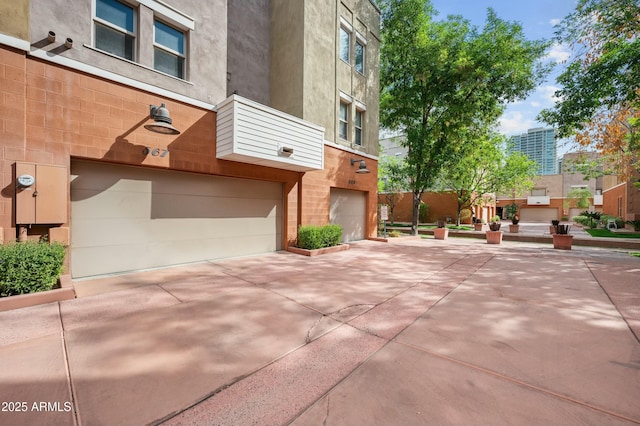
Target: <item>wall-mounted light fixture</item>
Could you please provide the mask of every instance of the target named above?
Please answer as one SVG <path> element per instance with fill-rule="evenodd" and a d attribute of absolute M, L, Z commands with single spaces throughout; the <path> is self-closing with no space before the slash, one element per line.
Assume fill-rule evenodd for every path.
<path fill-rule="evenodd" d="M 70 38 L 66 38 L 64 45 L 67 49 L 71 49 L 73 45 L 73 40 Z"/>
<path fill-rule="evenodd" d="M 280 146 L 278 152 L 279 155 L 288 157 L 292 156 L 294 152 L 294 148 L 286 146 Z"/>
<path fill-rule="evenodd" d="M 48 43 L 54 43 L 56 39 L 56 33 L 53 31 L 49 31 L 47 35 L 47 39 Z"/>
<path fill-rule="evenodd" d="M 366 168 L 366 164 L 364 159 L 353 159 L 352 157 L 351 162 L 351 166 L 352 166 L 357 162 L 359 162 L 359 166 L 357 171 L 355 172 L 359 174 L 370 173 L 370 172 L 371 171 Z"/>
<path fill-rule="evenodd" d="M 172 120 L 168 111 L 165 104 L 163 102 L 160 107 L 150 105 L 150 118 L 154 120 L 154 123 L 144 125 L 145 129 L 158 133 L 172 135 L 177 135 L 181 132 L 172 126 Z"/>

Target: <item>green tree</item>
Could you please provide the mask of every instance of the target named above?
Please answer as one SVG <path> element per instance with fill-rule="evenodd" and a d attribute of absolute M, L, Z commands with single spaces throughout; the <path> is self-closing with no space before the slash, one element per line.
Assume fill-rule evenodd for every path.
<path fill-rule="evenodd" d="M 590 205 L 590 199 L 592 195 L 589 189 L 585 188 L 575 188 L 570 191 L 567 196 L 572 202 L 575 206 L 582 209 L 587 209 Z"/>
<path fill-rule="evenodd" d="M 474 141 L 473 149 L 458 158 L 447 169 L 443 171 L 439 179 L 439 189 L 456 192 L 458 225 L 460 224 L 460 212 L 465 209 L 481 203 L 487 194 L 501 193 L 509 191 L 520 193 L 533 187 L 536 170 L 536 163 L 528 159 L 526 155 L 518 152 L 512 152 L 506 155 L 504 149 L 505 137 L 494 132 L 491 132 Z"/>
<path fill-rule="evenodd" d="M 614 165 L 617 172 L 626 177 L 640 169 L 638 158 L 640 154 L 640 130 L 638 123 L 640 116 L 640 38 L 640 5 L 637 0 L 579 0 L 574 11 L 563 20 L 556 34 L 558 41 L 570 45 L 574 53 L 573 57 L 565 71 L 556 79 L 561 88 L 555 95 L 561 100 L 553 107 L 542 111 L 539 118 L 556 128 L 560 138 L 575 135 L 577 143 L 583 147 L 594 147 Z"/>
<path fill-rule="evenodd" d="M 405 192 L 409 186 L 406 169 L 406 163 L 403 159 L 392 156 L 381 156 L 378 165 L 378 192 L 383 195 L 385 203 L 389 206 L 389 213 L 391 224 L 394 224 L 394 210 L 396 205 L 403 197 Z"/>
<path fill-rule="evenodd" d="M 550 69 L 540 62 L 548 46 L 546 42 L 525 40 L 520 24 L 507 22 L 498 18 L 492 9 L 488 10 L 487 23 L 481 31 L 459 16 L 451 16 L 441 22 L 433 20 L 434 10 L 428 0 L 387 0 L 382 2 L 381 91 L 381 124 L 389 129 L 402 130 L 407 135 L 403 145 L 408 148 L 407 167 L 413 201 L 412 233 L 417 234 L 419 204 L 424 191 L 432 186 L 441 170 L 452 163 L 459 152 L 466 152 L 469 141 L 463 137 L 470 127 L 483 123 L 493 123 L 502 113 L 507 102 L 523 98 L 537 86 Z"/>

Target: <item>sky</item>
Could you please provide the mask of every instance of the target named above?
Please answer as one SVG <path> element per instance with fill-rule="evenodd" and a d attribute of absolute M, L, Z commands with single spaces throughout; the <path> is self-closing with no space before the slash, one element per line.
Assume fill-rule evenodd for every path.
<path fill-rule="evenodd" d="M 486 21 L 487 11 L 489 7 L 493 8 L 499 18 L 509 21 L 517 21 L 522 25 L 525 36 L 529 39 L 552 39 L 555 31 L 554 26 L 574 10 L 577 0 L 430 0 L 434 7 L 439 13 L 436 19 L 444 19 L 450 14 L 461 15 L 475 25 L 481 28 Z M 566 46 L 554 45 L 549 51 L 547 60 L 558 63 L 547 80 L 542 84 L 525 100 L 508 105 L 505 113 L 500 120 L 500 132 L 508 136 L 524 133 L 531 128 L 548 126 L 536 120 L 536 117 L 541 110 L 552 106 L 554 102 L 553 95 L 558 88 L 555 82 L 557 76 L 562 70 L 563 66 L 562 62 L 570 58 L 570 51 Z"/>

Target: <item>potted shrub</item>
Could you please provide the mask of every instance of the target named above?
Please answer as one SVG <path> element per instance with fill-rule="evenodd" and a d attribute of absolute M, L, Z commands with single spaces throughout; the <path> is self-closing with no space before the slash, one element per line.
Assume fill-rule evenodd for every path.
<path fill-rule="evenodd" d="M 501 224 L 499 216 L 495 216 L 491 219 L 491 223 L 489 225 L 490 230 L 486 231 L 486 239 L 488 244 L 500 244 L 502 239 L 502 231 L 500 231 Z"/>
<path fill-rule="evenodd" d="M 484 219 L 476 219 L 474 223 L 474 230 L 477 231 L 482 231 L 484 228 L 484 226 L 483 226 L 485 222 Z"/>
<path fill-rule="evenodd" d="M 572 244 L 573 235 L 569 235 L 570 229 L 570 225 L 564 225 L 558 224 L 555 228 L 555 232 L 553 235 L 553 239 L 554 249 L 571 250 Z"/>
<path fill-rule="evenodd" d="M 518 233 L 519 231 L 519 216 L 517 215 L 513 215 L 511 219 L 512 224 L 510 225 L 509 226 L 509 232 L 512 233 Z"/>
<path fill-rule="evenodd" d="M 552 220 L 551 223 L 550 230 L 550 234 L 552 234 L 552 235 L 556 233 L 556 227 L 559 225 L 560 221 L 558 220 Z"/>
<path fill-rule="evenodd" d="M 447 238 L 448 236 L 448 228 L 446 228 L 444 219 L 439 219 L 437 223 L 437 228 L 434 229 L 434 238 L 437 239 L 442 240 Z"/>

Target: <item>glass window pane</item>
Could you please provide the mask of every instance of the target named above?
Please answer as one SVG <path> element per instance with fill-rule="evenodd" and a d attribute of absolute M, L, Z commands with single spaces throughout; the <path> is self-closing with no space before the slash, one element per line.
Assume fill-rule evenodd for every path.
<path fill-rule="evenodd" d="M 340 123 L 339 130 L 339 136 L 343 139 L 347 139 L 347 123 L 341 121 Z"/>
<path fill-rule="evenodd" d="M 155 42 L 162 45 L 183 55 L 184 53 L 184 35 L 182 32 L 175 29 L 159 21 L 154 21 L 155 33 Z"/>
<path fill-rule="evenodd" d="M 342 103 L 340 105 L 340 119 L 343 121 L 347 121 L 347 115 L 348 109 L 346 104 Z"/>
<path fill-rule="evenodd" d="M 361 111 L 356 110 L 355 117 L 355 137 L 354 142 L 358 145 L 362 146 L 362 122 L 363 112 Z"/>
<path fill-rule="evenodd" d="M 133 8 L 126 5 L 115 0 L 97 0 L 96 5 L 96 16 L 100 18 L 124 29 L 132 33 L 134 29 L 134 12 Z"/>
<path fill-rule="evenodd" d="M 347 104 L 341 103 L 340 102 L 339 119 L 339 136 L 343 139 L 347 139 L 348 129 L 348 108 Z"/>
<path fill-rule="evenodd" d="M 358 72 L 363 73 L 364 73 L 364 46 L 358 42 L 356 42 L 355 51 L 355 68 Z"/>
<path fill-rule="evenodd" d="M 348 63 L 350 60 L 350 33 L 345 30 L 344 28 L 340 28 L 340 58 Z"/>
<path fill-rule="evenodd" d="M 133 54 L 134 38 L 130 36 L 112 29 L 96 23 L 96 48 L 103 50 L 112 54 L 129 60 L 133 60 Z"/>
<path fill-rule="evenodd" d="M 179 57 L 157 48 L 154 48 L 154 68 L 157 70 L 176 77 L 184 79 L 184 58 Z"/>

